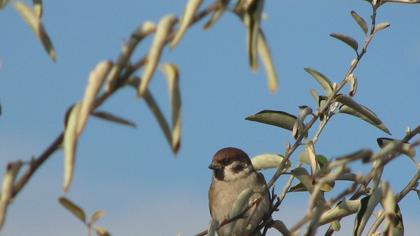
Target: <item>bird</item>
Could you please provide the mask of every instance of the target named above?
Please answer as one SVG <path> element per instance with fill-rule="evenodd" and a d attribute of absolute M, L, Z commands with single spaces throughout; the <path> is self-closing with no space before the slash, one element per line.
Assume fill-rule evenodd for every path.
<path fill-rule="evenodd" d="M 239 219 L 228 224 L 222 226 L 216 231 L 219 236 L 237 235 L 235 236 L 252 236 L 261 234 L 256 229 L 261 221 L 269 216 L 270 203 L 270 197 L 268 189 L 266 187 L 266 182 L 263 175 L 255 170 L 249 157 L 245 152 L 238 148 L 231 147 L 227 147 L 221 149 L 214 154 L 212 161 L 209 167 L 213 171 L 212 180 L 208 193 L 210 214 L 213 221 L 216 220 L 219 224 L 228 218 L 233 206 L 239 195 L 245 190 L 249 188 L 253 191 L 243 209 L 251 204 L 253 204 Z M 234 224 L 233 229 L 230 224 Z"/>

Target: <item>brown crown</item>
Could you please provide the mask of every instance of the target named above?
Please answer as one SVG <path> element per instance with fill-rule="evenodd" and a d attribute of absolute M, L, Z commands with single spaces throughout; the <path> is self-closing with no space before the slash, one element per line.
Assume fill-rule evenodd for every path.
<path fill-rule="evenodd" d="M 213 163 L 219 163 L 224 166 L 228 165 L 234 161 L 239 161 L 251 164 L 249 157 L 245 152 L 240 149 L 232 147 L 227 147 L 222 149 L 221 149 L 214 154 L 213 159 Z"/>

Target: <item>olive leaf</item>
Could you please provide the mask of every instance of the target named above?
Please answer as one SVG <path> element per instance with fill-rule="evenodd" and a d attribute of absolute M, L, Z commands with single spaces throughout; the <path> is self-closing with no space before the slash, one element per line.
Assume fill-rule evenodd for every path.
<path fill-rule="evenodd" d="M 374 209 L 380 201 L 381 197 L 381 192 L 383 192 L 379 189 L 376 189 L 372 194 L 365 197 L 361 199 L 361 204 L 355 219 L 355 221 L 353 233 L 354 236 L 360 236 L 362 233 L 368 221 L 372 214 Z"/>
<path fill-rule="evenodd" d="M 257 44 L 258 52 L 260 58 L 262 62 L 267 75 L 268 87 L 270 92 L 275 92 L 278 88 L 278 78 L 270 51 L 268 44 L 264 35 L 263 31 L 260 29 L 258 36 Z"/>
<path fill-rule="evenodd" d="M 99 210 L 95 211 L 92 215 L 90 220 L 90 224 L 95 224 L 97 221 L 105 216 L 105 212 L 102 210 Z"/>
<path fill-rule="evenodd" d="M 284 156 L 276 154 L 272 154 L 266 153 L 268 154 L 261 154 L 256 156 L 250 159 L 255 170 L 261 170 L 273 168 L 278 168 L 280 164 L 283 160 Z M 286 168 L 290 167 L 290 162 L 288 159 L 283 167 Z"/>
<path fill-rule="evenodd" d="M 386 22 L 381 22 L 383 23 L 380 23 L 376 25 L 375 26 L 375 33 L 387 28 L 390 26 L 390 23 Z"/>
<path fill-rule="evenodd" d="M 92 113 L 92 116 L 101 119 L 115 123 L 125 125 L 134 128 L 136 128 L 136 124 L 133 122 L 126 119 L 120 117 L 111 113 L 103 111 L 96 111 Z"/>
<path fill-rule="evenodd" d="M 339 109 L 339 112 L 349 114 L 357 117 L 371 124 L 380 129 L 386 133 L 390 134 L 390 131 L 388 129 L 377 116 L 376 114 L 366 107 L 356 102 L 351 98 L 347 96 L 343 95 L 338 95 L 335 100 L 343 104 Z"/>
<path fill-rule="evenodd" d="M 312 76 L 321 86 L 325 91 L 327 95 L 331 94 L 333 90 L 332 85 L 332 84 L 328 78 L 326 76 L 314 69 L 310 68 L 304 68 L 304 70 Z"/>
<path fill-rule="evenodd" d="M 189 0 L 182 16 L 179 23 L 180 25 L 179 29 L 176 32 L 170 44 L 170 49 L 174 49 L 180 41 L 191 23 L 193 21 L 197 11 L 201 4 L 202 4 L 203 0 Z"/>
<path fill-rule="evenodd" d="M 137 92 L 138 96 L 143 96 L 147 89 L 150 81 L 158 65 L 164 47 L 166 43 L 173 26 L 176 23 L 177 19 L 174 15 L 167 15 L 162 18 L 159 23 L 157 27 L 155 36 L 150 49 L 147 55 L 147 62 L 144 68 L 142 79 L 138 87 Z"/>
<path fill-rule="evenodd" d="M 64 145 L 64 191 L 67 192 L 69 188 L 72 181 L 74 169 L 75 158 L 75 154 L 77 146 L 77 141 L 79 136 L 77 131 L 78 125 L 78 119 L 81 107 L 81 103 L 76 103 L 70 110 L 67 117 L 67 121 L 65 125 L 65 129 L 63 141 Z"/>
<path fill-rule="evenodd" d="M 339 40 L 343 42 L 351 47 L 357 52 L 358 48 L 358 44 L 356 40 L 349 36 L 337 33 L 331 33 L 330 36 Z"/>
<path fill-rule="evenodd" d="M 171 134 L 171 145 L 172 149 L 175 153 L 179 150 L 180 146 L 181 138 L 181 98 L 179 84 L 179 70 L 175 64 L 164 64 L 161 68 L 167 80 L 168 84 L 169 95 L 171 104 L 172 129 Z"/>
<path fill-rule="evenodd" d="M 354 11 L 352 9 L 351 14 L 351 15 L 356 22 L 358 24 L 365 34 L 367 34 L 368 30 L 367 24 L 365 20 L 359 15 Z"/>
<path fill-rule="evenodd" d="M 95 231 L 98 236 L 111 236 L 111 235 L 105 228 L 96 226 L 95 229 Z"/>
<path fill-rule="evenodd" d="M 64 197 L 61 197 L 58 199 L 60 204 L 64 207 L 71 213 L 84 223 L 86 223 L 86 215 L 82 208 L 80 207 L 70 200 Z"/>
<path fill-rule="evenodd" d="M 40 18 L 42 17 L 43 11 L 43 4 L 42 0 L 32 0 L 33 4 L 34 12 L 35 12 L 37 17 Z"/>
<path fill-rule="evenodd" d="M 8 164 L 7 167 L 3 180 L 2 185 L 2 190 L 0 198 L 0 230 L 1 230 L 4 224 L 8 208 L 12 200 L 15 183 L 15 181 L 21 167 L 22 167 L 23 163 L 22 161 L 17 161 Z"/>
<path fill-rule="evenodd" d="M 408 143 L 402 143 L 401 152 L 411 158 L 414 158 L 416 154 L 416 152 L 415 148 L 411 147 L 412 146 Z M 378 138 L 377 141 L 379 147 L 383 148 L 391 142 L 401 142 L 401 140 L 398 140 L 390 138 L 382 137 L 383 138 Z"/>
<path fill-rule="evenodd" d="M 206 30 L 213 26 L 221 16 L 222 16 L 226 9 L 229 2 L 229 0 L 218 0 L 217 3 L 217 10 L 214 11 L 210 18 L 205 24 L 203 27 Z"/>
<path fill-rule="evenodd" d="M 90 72 L 87 85 L 85 91 L 84 97 L 81 103 L 80 111 L 78 116 L 77 129 L 77 134 L 80 135 L 84 128 L 87 122 L 89 116 L 94 107 L 94 103 L 97 96 L 104 82 L 107 75 L 112 67 L 112 61 L 103 61 L 98 63 L 94 69 Z"/>
<path fill-rule="evenodd" d="M 41 20 L 38 16 L 38 14 L 42 14 L 39 12 L 35 12 L 33 8 L 28 7 L 25 3 L 21 2 L 16 2 L 15 1 L 14 6 L 17 12 L 21 15 L 24 20 L 29 26 L 35 34 L 38 39 L 42 44 L 44 48 L 47 52 L 50 58 L 54 61 L 56 60 L 56 53 L 54 49 L 53 45 L 45 29 Z"/>
<path fill-rule="evenodd" d="M 264 0 L 254 0 L 246 2 L 244 9 L 245 11 L 243 15 L 243 21 L 247 29 L 247 46 L 250 66 L 253 71 L 258 69 L 257 55 L 258 47 L 258 36 L 260 27 L 262 12 L 263 10 Z"/>
<path fill-rule="evenodd" d="M 246 117 L 245 119 L 250 121 L 254 121 L 279 127 L 292 131 L 294 125 L 296 121 L 296 116 L 290 114 L 282 111 L 267 110 L 263 110 L 253 115 Z"/>

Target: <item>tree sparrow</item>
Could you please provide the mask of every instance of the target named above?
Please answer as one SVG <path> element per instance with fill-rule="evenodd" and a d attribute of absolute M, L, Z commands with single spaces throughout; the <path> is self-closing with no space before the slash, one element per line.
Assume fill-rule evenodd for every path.
<path fill-rule="evenodd" d="M 208 193 L 210 213 L 212 218 L 220 223 L 229 218 L 229 214 L 239 194 L 244 190 L 248 188 L 252 189 L 254 193 L 250 196 L 248 203 L 250 204 L 261 197 L 261 200 L 255 204 L 239 219 L 229 224 L 220 227 L 217 231 L 219 236 L 228 236 L 230 228 L 230 224 L 235 224 L 230 235 L 243 236 L 251 236 L 259 224 L 268 213 L 270 204 L 269 193 L 265 188 L 266 182 L 262 174 L 255 171 L 247 154 L 238 148 L 228 147 L 220 150 L 215 154 L 209 168 L 213 170 L 212 182 Z M 254 235 L 259 235 L 256 231 Z M 248 206 L 246 203 L 244 208 Z"/>

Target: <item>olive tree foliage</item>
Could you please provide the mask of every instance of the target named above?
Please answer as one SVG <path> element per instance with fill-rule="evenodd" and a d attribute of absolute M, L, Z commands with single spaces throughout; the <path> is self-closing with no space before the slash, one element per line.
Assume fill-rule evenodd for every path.
<path fill-rule="evenodd" d="M 253 158 L 252 162 L 256 170 L 275 168 L 275 172 L 265 187 L 271 192 L 270 215 L 261 222 L 257 230 L 264 236 L 271 227 L 283 235 L 296 235 L 303 232 L 307 235 L 315 235 L 320 226 L 329 224 L 325 236 L 340 230 L 340 220 L 351 215 L 355 216 L 353 235 L 360 235 L 364 232 L 370 235 L 379 235 L 381 223 L 384 235 L 404 235 L 403 217 L 399 208 L 399 202 L 411 192 L 419 193 L 420 163 L 415 160 L 415 147 L 420 145 L 420 139 L 414 139 L 420 132 L 420 126 L 406 130 L 404 137 L 388 138 L 378 137 L 378 150 L 361 149 L 347 155 L 331 159 L 316 152 L 317 143 L 324 128 L 335 115 L 348 114 L 370 124 L 388 134 L 388 128 L 372 110 L 356 101 L 357 87 L 356 71 L 374 38 L 391 25 L 387 22 L 375 22 L 382 5 L 391 3 L 402 4 L 416 4 L 419 0 L 365 0 L 371 7 L 371 16 L 362 16 L 351 10 L 350 15 L 364 33 L 364 38 L 358 40 L 342 33 L 331 33 L 330 36 L 340 41 L 351 49 L 355 54 L 340 82 L 333 82 L 315 68 L 303 68 L 322 88 L 321 95 L 315 89 L 310 91 L 315 104 L 299 106 L 298 115 L 279 110 L 263 110 L 245 119 L 279 127 L 292 134 L 292 144 L 287 144 L 283 155 L 261 155 Z M 89 75 L 84 96 L 70 107 L 65 115 L 65 125 L 63 130 L 40 155 L 28 161 L 13 161 L 8 164 L 3 178 L 0 202 L 0 230 L 5 222 L 8 208 L 35 173 L 57 150 L 64 149 L 64 171 L 63 190 L 65 194 L 70 190 L 75 164 L 77 143 L 89 118 L 93 116 L 115 123 L 135 127 L 135 123 L 99 108 L 112 96 L 126 86 L 135 89 L 140 100 L 145 102 L 159 124 L 174 154 L 179 150 L 181 142 L 181 92 L 179 87 L 180 73 L 176 64 L 162 62 L 162 51 L 168 47 L 173 50 L 192 26 L 205 21 L 203 29 L 210 29 L 223 14 L 236 14 L 246 28 L 247 53 L 251 70 L 257 70 L 261 61 L 266 72 L 268 88 L 272 93 L 278 89 L 277 77 L 266 38 L 260 25 L 264 7 L 264 0 L 217 0 L 205 6 L 202 0 L 188 0 L 184 11 L 179 17 L 174 14 L 163 16 L 158 23 L 147 21 L 140 25 L 131 35 L 129 40 L 123 45 L 118 59 L 99 62 Z M 33 0 L 32 7 L 20 1 L 0 0 L 0 9 L 11 4 L 33 31 L 53 62 L 57 55 L 42 21 L 43 7 L 42 0 Z M 281 220 L 271 216 L 278 210 L 286 196 L 297 191 L 308 191 L 309 204 L 306 212 L 300 220 L 293 225 L 285 225 Z M 384 168 L 393 160 L 402 155 L 410 157 L 417 170 L 402 190 L 393 189 L 382 175 Z M 170 119 L 165 118 L 148 87 L 158 68 L 166 75 L 172 111 Z M 245 198 L 251 194 L 240 194 L 229 217 L 221 222 L 212 221 L 208 230 L 197 233 L 197 235 L 214 235 L 217 228 L 227 224 L 232 224 L 250 211 L 254 205 L 259 204 L 258 200 L 250 202 Z M 86 225 L 89 234 L 94 231 L 101 236 L 110 234 L 105 228 L 96 226 L 96 222 L 105 215 L 100 209 L 88 218 L 84 210 L 66 197 L 60 197 L 59 202 Z M 148 37 L 154 38 L 146 54 L 139 58 L 134 58 L 133 51 Z M 367 174 L 355 174 L 350 165 L 358 162 L 371 166 Z M 272 187 L 282 175 L 289 178 L 282 190 L 278 192 Z M 342 191 L 333 190 L 336 181 L 346 181 L 347 187 Z M 334 197 L 326 198 L 325 192 L 335 193 Z M 372 217 L 374 222 L 368 230 L 367 223 Z M 380 209 L 377 216 L 372 215 L 375 209 Z M 343 91 L 346 85 L 350 88 L 348 92 Z M 296 153 L 301 146 L 304 151 Z M 246 192 L 256 191 L 247 188 Z"/>

